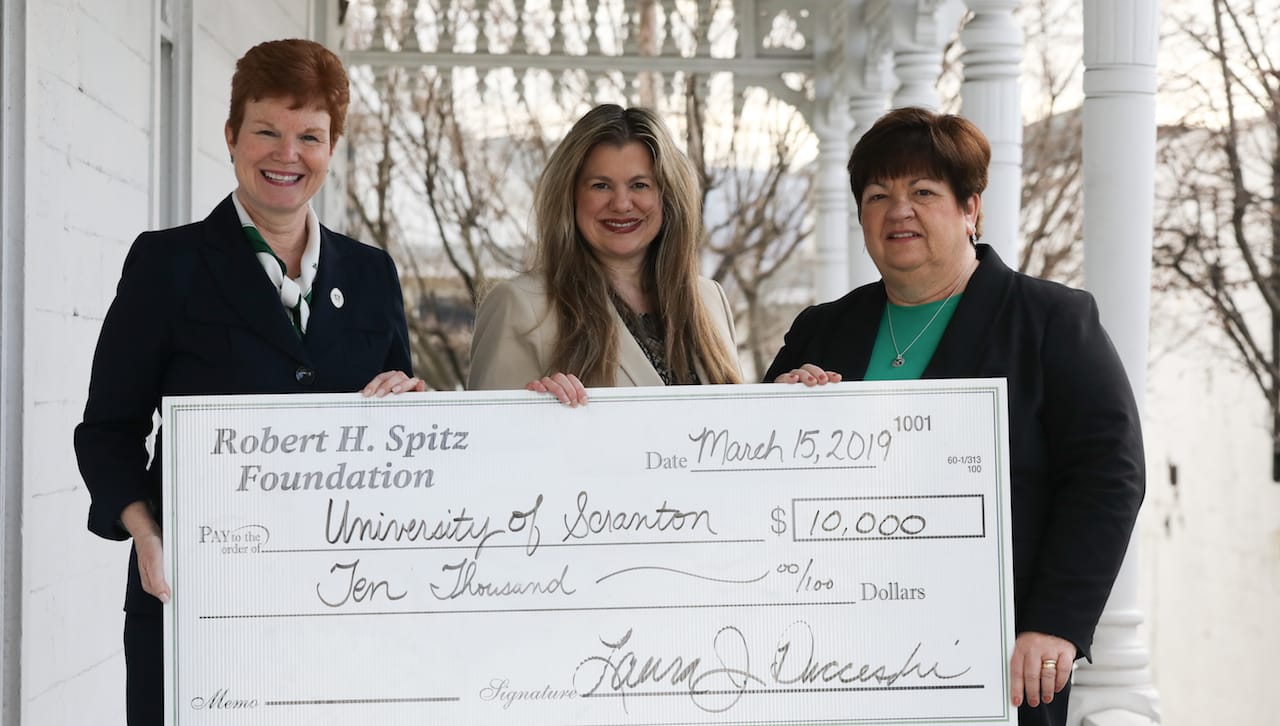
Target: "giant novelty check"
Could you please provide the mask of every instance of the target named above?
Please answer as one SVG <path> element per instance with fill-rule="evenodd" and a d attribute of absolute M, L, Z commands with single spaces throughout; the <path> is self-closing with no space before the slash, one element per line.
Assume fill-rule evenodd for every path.
<path fill-rule="evenodd" d="M 166 563 L 174 595 L 165 611 L 167 724 L 566 726 L 710 724 L 1012 724 L 1017 714 L 1010 708 L 1007 659 L 1012 647 L 1008 451 L 1004 380 L 946 381 L 819 386 L 756 385 L 592 390 L 590 404 L 574 410 L 528 392 L 408 395 L 373 401 L 354 395 L 166 398 L 164 420 Z"/>

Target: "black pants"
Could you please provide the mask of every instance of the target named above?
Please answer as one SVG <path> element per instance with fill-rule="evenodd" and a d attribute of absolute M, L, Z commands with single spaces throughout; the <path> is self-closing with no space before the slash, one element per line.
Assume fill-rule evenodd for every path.
<path fill-rule="evenodd" d="M 127 675 L 126 694 L 127 726 L 163 726 L 164 702 L 164 675 L 163 616 L 159 614 L 140 614 L 126 613 L 124 633 L 124 648 Z"/>
<path fill-rule="evenodd" d="M 1018 711 L 1018 720 L 1019 726 L 1064 726 L 1067 722 L 1068 697 L 1071 689 L 1071 681 L 1069 680 L 1061 692 L 1055 695 L 1053 701 L 1047 704 L 1042 703 L 1037 708 L 1030 708 L 1024 704 Z"/>

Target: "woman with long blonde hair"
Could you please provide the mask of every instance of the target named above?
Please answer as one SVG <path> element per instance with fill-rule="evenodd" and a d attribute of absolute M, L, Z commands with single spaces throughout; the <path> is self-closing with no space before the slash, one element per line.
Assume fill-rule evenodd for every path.
<path fill-rule="evenodd" d="M 699 181 L 692 165 L 653 111 L 609 104 L 594 108 L 575 124 L 552 155 L 535 188 L 536 252 L 533 270 L 493 288 L 478 310 L 468 387 L 473 390 L 522 388 L 554 394 L 564 404 L 586 403 L 586 387 L 667 385 L 741 382 L 732 316 L 725 294 L 717 283 L 698 275 L 698 247 L 703 235 Z"/>

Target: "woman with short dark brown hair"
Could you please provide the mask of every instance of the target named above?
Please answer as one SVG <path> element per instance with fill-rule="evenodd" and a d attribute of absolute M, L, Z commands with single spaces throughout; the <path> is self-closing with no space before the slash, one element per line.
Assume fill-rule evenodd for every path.
<path fill-rule="evenodd" d="M 1064 724 L 1073 661 L 1088 656 L 1093 634 L 1123 559 L 1146 486 L 1140 418 L 1123 366 L 1099 320 L 1098 308 L 1090 294 L 1009 270 L 992 248 L 977 242 L 981 229 L 981 194 L 986 185 L 990 146 L 978 128 L 964 118 L 906 107 L 886 114 L 857 142 L 848 166 L 867 249 L 883 278 L 837 300 L 805 309 L 796 319 L 764 380 L 811 385 L 836 381 L 1006 377 L 1009 417 L 1015 628 L 1017 635 L 1010 661 L 1011 703 L 1019 708 L 1019 724 Z"/>

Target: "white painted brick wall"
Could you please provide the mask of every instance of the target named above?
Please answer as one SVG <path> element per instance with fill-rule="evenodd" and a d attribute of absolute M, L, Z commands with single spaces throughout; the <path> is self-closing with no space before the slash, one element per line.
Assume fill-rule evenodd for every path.
<path fill-rule="evenodd" d="M 1152 328 L 1155 345 L 1170 346 L 1175 339 L 1185 341 L 1152 360 L 1145 422 L 1149 468 L 1147 497 L 1141 521 L 1141 602 L 1150 638 L 1154 677 L 1161 697 L 1165 726 L 1194 726 L 1198 724 L 1272 724 L 1277 720 L 1266 699 L 1240 695 L 1266 693 L 1272 688 L 1271 655 L 1280 650 L 1280 484 L 1272 482 L 1268 409 L 1254 382 L 1233 366 L 1217 364 L 1227 343 L 1213 340 L 1212 330 L 1186 338 L 1186 332 Z M 1181 319 L 1183 324 L 1199 315 L 1190 305 L 1178 306 L 1165 299 L 1161 316 Z M 1170 483 L 1169 464 L 1177 466 L 1177 486 Z"/>
<path fill-rule="evenodd" d="M 87 10 L 71 2 L 29 3 L 28 35 L 27 168 L 24 431 L 22 719 L 24 724 L 122 723 L 120 613 L 126 547 L 99 541 L 84 529 L 88 498 L 74 463 L 70 432 L 80 416 L 97 321 L 110 297 L 102 278 L 116 276 L 129 232 L 147 220 L 151 123 L 149 59 L 140 52 L 150 47 L 151 27 L 149 8 Z M 91 13 L 98 12 L 112 22 L 105 24 Z"/>
<path fill-rule="evenodd" d="M 151 177 L 154 58 L 153 0 L 116 0 L 100 3 L 44 0 L 27 3 L 27 88 L 24 397 L 23 566 L 21 723 L 25 726 L 75 726 L 124 723 L 124 668 L 120 638 L 128 545 L 103 541 L 85 530 L 88 497 L 75 465 L 70 435 L 82 412 L 91 359 L 101 319 L 114 294 L 124 256 L 135 235 L 148 228 L 152 190 L 159 186 Z M 195 2 L 193 42 L 193 215 L 201 219 L 234 185 L 222 135 L 234 60 L 255 42 L 272 38 L 306 36 L 311 12 L 311 0 Z"/>

